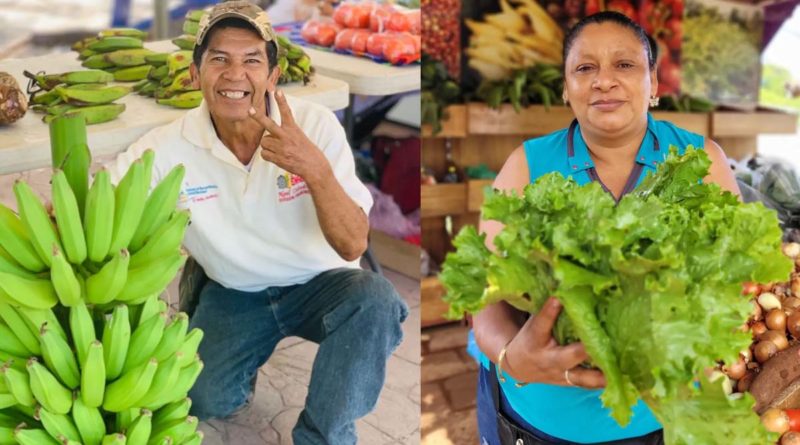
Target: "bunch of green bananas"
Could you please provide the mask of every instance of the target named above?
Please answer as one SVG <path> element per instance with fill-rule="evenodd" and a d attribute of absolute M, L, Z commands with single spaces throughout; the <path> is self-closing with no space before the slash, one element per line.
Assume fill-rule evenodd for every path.
<path fill-rule="evenodd" d="M 293 44 L 289 39 L 284 36 L 278 36 L 278 65 L 281 70 L 281 74 L 278 84 L 282 84 L 302 81 L 304 85 L 308 83 L 314 71 L 310 58 L 303 50 L 301 46 Z"/>
<path fill-rule="evenodd" d="M 151 67 L 145 61 L 145 57 L 154 53 L 142 46 L 147 35 L 145 32 L 135 29 L 125 28 L 113 28 L 99 32 L 97 36 L 84 39 L 73 44 L 72 48 L 79 52 L 79 57 L 82 61 L 82 67 L 105 70 L 113 75 L 114 80 L 120 82 L 138 81 L 146 77 Z"/>
<path fill-rule="evenodd" d="M 421 100 L 422 122 L 433 126 L 433 134 L 438 134 L 441 130 L 441 120 L 446 118 L 446 107 L 451 104 L 460 102 L 461 90 L 458 84 L 449 76 L 443 63 L 434 59 L 423 52 L 422 59 L 421 86 L 422 90 Z"/>
<path fill-rule="evenodd" d="M 114 80 L 113 75 L 101 70 L 85 70 L 54 74 L 39 73 L 35 75 L 27 71 L 23 72 L 39 89 L 33 92 L 30 99 L 31 109 L 36 112 L 44 113 L 43 121 L 47 123 L 59 115 L 79 115 L 83 116 L 87 124 L 92 124 L 105 122 L 115 119 L 125 110 L 125 105 L 112 102 L 126 95 L 132 90 L 128 87 L 117 85 L 107 85 Z"/>
<path fill-rule="evenodd" d="M 135 161 L 115 188 L 107 170 L 97 172 L 83 203 L 70 186 L 82 178 L 88 184 L 89 151 L 84 144 L 70 153 L 51 179 L 54 221 L 31 187 L 20 180 L 13 185 L 19 214 L 0 204 L 0 444 L 41 445 L 71 443 L 88 445 L 123 444 L 200 444 L 203 438 L 196 430 L 197 418 L 187 415 L 191 402 L 186 396 L 204 366 L 197 353 L 203 332 L 196 329 L 188 332 L 188 316 L 181 312 L 168 321 L 167 303 L 159 297 L 187 258 L 179 248 L 189 219 L 188 211 L 175 211 L 184 170 L 179 164 L 148 194 L 154 153 L 150 150 Z"/>
<path fill-rule="evenodd" d="M 507 101 L 511 103 L 518 114 L 522 108 L 534 104 L 543 104 L 546 108 L 557 102 L 561 96 L 563 87 L 563 77 L 559 68 L 553 65 L 538 63 L 528 68 L 515 70 L 509 78 L 497 81 L 482 81 L 476 92 L 477 96 L 484 101 L 492 108 L 497 108 L 503 103 Z"/>

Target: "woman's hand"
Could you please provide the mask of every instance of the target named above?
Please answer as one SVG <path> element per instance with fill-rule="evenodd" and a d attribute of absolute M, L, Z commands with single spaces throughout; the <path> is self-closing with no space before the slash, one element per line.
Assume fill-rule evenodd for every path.
<path fill-rule="evenodd" d="M 562 346 L 557 344 L 551 333 L 562 306 L 556 298 L 550 298 L 536 315 L 528 319 L 506 348 L 506 354 L 502 364 L 503 370 L 517 381 L 522 383 L 531 382 L 554 384 L 568 386 L 572 385 L 588 388 L 601 388 L 605 386 L 604 374 L 598 370 L 582 368 L 580 364 L 589 358 L 581 342 Z"/>

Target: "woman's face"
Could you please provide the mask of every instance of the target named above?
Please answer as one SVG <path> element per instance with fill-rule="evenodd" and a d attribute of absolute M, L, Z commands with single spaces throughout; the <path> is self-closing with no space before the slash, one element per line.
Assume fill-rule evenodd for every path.
<path fill-rule="evenodd" d="M 657 91 L 657 82 L 655 71 L 649 69 L 647 53 L 642 43 L 632 31 L 618 24 L 606 22 L 607 23 L 586 25 L 574 41 L 565 61 L 565 99 L 568 100 L 581 126 L 588 127 L 598 133 L 612 134 L 632 128 L 645 122 L 651 92 Z"/>

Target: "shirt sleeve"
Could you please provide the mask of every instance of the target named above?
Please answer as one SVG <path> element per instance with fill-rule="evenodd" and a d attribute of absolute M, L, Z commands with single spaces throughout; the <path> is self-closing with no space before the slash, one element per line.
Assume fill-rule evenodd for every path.
<path fill-rule="evenodd" d="M 327 110 L 328 127 L 321 133 L 329 137 L 322 141 L 318 141 L 318 145 L 325 154 L 330 163 L 336 178 L 350 198 L 368 215 L 373 204 L 373 200 L 371 194 L 367 188 L 356 175 L 355 162 L 353 154 L 346 137 L 344 129 L 331 111 Z"/>

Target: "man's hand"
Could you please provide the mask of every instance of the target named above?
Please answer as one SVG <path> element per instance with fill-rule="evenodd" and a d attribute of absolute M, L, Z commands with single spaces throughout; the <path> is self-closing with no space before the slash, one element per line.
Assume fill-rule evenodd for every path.
<path fill-rule="evenodd" d="M 254 108 L 250 108 L 249 113 L 251 118 L 259 122 L 266 131 L 263 136 L 260 144 L 262 148 L 261 156 L 265 160 L 273 163 L 279 167 L 302 178 L 309 184 L 319 181 L 324 175 L 332 173 L 329 162 L 319 148 L 314 145 L 296 123 L 283 92 L 277 91 L 275 95 L 281 118 L 281 125 L 279 125 L 268 116 L 257 113 Z"/>

